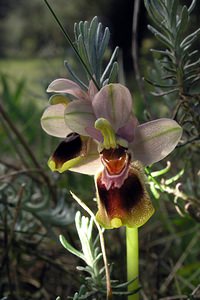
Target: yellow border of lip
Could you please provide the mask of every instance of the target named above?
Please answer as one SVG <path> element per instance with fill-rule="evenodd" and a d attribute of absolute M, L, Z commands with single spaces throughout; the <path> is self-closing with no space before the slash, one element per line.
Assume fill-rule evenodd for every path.
<path fill-rule="evenodd" d="M 48 165 L 51 170 L 51 171 L 55 172 L 56 171 L 60 173 L 64 173 L 62 172 L 66 171 L 75 166 L 83 159 L 85 158 L 82 156 L 78 156 L 80 157 L 77 157 L 68 161 L 66 161 L 66 162 L 62 164 L 62 166 L 57 168 L 56 165 L 55 161 L 51 157 L 48 162 Z"/>
<path fill-rule="evenodd" d="M 111 226 L 114 228 L 118 228 L 122 226 L 123 225 L 121 219 L 119 218 L 113 218 L 111 221 Z"/>

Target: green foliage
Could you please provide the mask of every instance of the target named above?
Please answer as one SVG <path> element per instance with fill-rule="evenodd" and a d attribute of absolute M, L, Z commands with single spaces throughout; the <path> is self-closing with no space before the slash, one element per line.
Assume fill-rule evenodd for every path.
<path fill-rule="evenodd" d="M 68 251 L 77 256 L 85 262 L 86 267 L 77 266 L 77 269 L 89 275 L 85 278 L 85 282 L 87 289 L 82 286 L 79 292 L 75 294 L 74 299 L 87 299 L 87 297 L 96 295 L 105 295 L 106 291 L 105 272 L 104 268 L 100 267 L 100 262 L 102 258 L 102 254 L 97 244 L 98 240 L 98 236 L 93 242 L 92 236 L 93 224 L 93 220 L 80 215 L 82 214 L 78 211 L 75 217 L 75 221 L 76 227 L 81 244 L 82 252 L 76 249 L 62 236 L 60 236 L 60 240 L 62 244 Z M 76 298 L 80 295 L 81 297 Z"/>
<path fill-rule="evenodd" d="M 199 75 L 200 61 L 198 51 L 193 49 L 193 43 L 198 39 L 200 32 L 200 28 L 191 33 L 188 33 L 191 22 L 191 15 L 198 1 L 193 0 L 188 7 L 180 5 L 178 0 L 169 1 L 165 0 L 153 1 L 145 0 L 145 5 L 149 15 L 156 27 L 149 25 L 148 27 L 164 48 L 161 50 L 151 49 L 157 56 L 155 63 L 155 68 L 150 73 L 151 79 L 146 79 L 154 88 L 153 96 L 163 97 L 170 110 L 173 110 L 173 116 L 184 129 L 184 133 L 180 147 L 194 142 L 194 152 L 195 150 L 195 142 L 200 140 L 200 113 L 200 79 Z"/>
<path fill-rule="evenodd" d="M 181 142 L 165 168 L 160 162 L 160 170 L 152 165 L 145 169 L 150 189 L 154 199 L 154 204 L 157 209 L 157 218 L 162 224 L 162 233 L 156 237 L 152 245 L 152 251 L 158 249 L 158 259 L 152 263 L 158 262 L 160 270 L 158 274 L 163 278 L 157 293 L 160 297 L 167 296 L 178 299 L 193 299 L 198 298 L 199 280 L 196 281 L 196 275 L 192 276 L 193 271 L 198 277 L 198 264 L 196 260 L 197 243 L 199 239 L 200 203 L 199 198 L 200 194 L 199 183 L 199 168 L 197 164 L 199 152 L 200 130 L 200 84 L 199 71 L 200 65 L 199 52 L 193 48 L 195 43 L 199 39 L 200 29 L 196 29 L 191 33 L 191 22 L 198 1 L 189 1 L 183 7 L 178 0 L 144 0 L 145 5 L 152 24 L 148 28 L 161 46 L 157 49 L 151 49 L 155 58 L 154 68 L 150 70 L 146 80 L 153 90 L 152 95 L 158 98 L 157 102 L 159 106 L 164 106 L 166 113 L 170 115 L 182 125 L 184 131 Z M 148 289 L 147 296 L 152 289 Z M 148 249 L 147 256 L 151 255 Z M 146 280 L 151 280 L 146 276 Z M 142 283 L 145 284 L 145 278 Z"/>
<path fill-rule="evenodd" d="M 77 46 L 78 52 L 92 74 L 95 74 L 95 78 L 97 82 L 99 87 L 101 87 L 108 83 L 112 82 L 116 82 L 118 69 L 118 65 L 116 61 L 118 50 L 117 46 L 104 70 L 103 66 L 105 53 L 108 48 L 108 45 L 110 37 L 110 32 L 108 28 L 103 29 L 102 23 L 99 23 L 97 17 L 94 17 L 90 24 L 87 21 L 83 22 L 78 23 L 80 24 L 75 23 L 74 29 L 75 35 L 75 42 Z M 65 65 L 69 68 L 68 64 Z"/>
<path fill-rule="evenodd" d="M 31 176 L 27 171 L 27 175 L 22 175 L 15 177 L 17 173 L 10 177 L 13 180 L 0 184 L 0 210 L 2 215 L 7 214 L 7 221 L 9 225 L 13 223 L 13 214 L 19 204 L 19 214 L 17 220 L 17 226 L 18 230 L 24 234 L 28 235 L 30 230 L 29 225 L 32 229 L 31 232 L 37 232 L 38 221 L 40 221 L 47 230 L 51 227 L 51 232 L 53 232 L 53 226 L 65 226 L 73 222 L 74 210 L 73 208 L 66 204 L 64 199 L 65 195 L 60 193 L 58 203 L 53 207 L 51 207 L 51 200 L 48 189 L 42 186 L 40 180 L 33 175 Z M 0 225 L 3 226 L 3 217 L 0 221 Z M 9 180 L 9 176 L 5 175 L 5 179 Z M 2 172 L 1 174 L 1 178 L 4 179 Z"/>
<path fill-rule="evenodd" d="M 166 95 L 173 92 L 179 92 L 186 95 L 194 95 L 199 94 L 198 88 L 200 88 L 200 81 L 199 74 L 200 60 L 196 56 L 198 51 L 191 49 L 194 42 L 199 36 L 200 32 L 200 28 L 193 32 L 187 35 L 188 28 L 190 23 L 191 14 L 197 2 L 193 0 L 189 8 L 185 5 L 181 8 L 177 0 L 170 1 L 166 0 L 153 1 L 145 0 L 145 5 L 150 16 L 156 27 L 149 25 L 149 29 L 161 43 L 164 47 L 163 51 L 154 49 L 150 51 L 160 54 L 161 57 L 160 62 L 163 72 L 162 80 L 163 84 L 160 84 L 151 80 L 147 80 L 156 87 L 164 89 Z"/>
<path fill-rule="evenodd" d="M 60 28 L 64 35 L 67 41 L 76 55 L 84 70 L 89 82 L 91 79 L 98 90 L 103 86 L 108 83 L 115 82 L 117 79 L 118 68 L 118 64 L 116 61 L 118 50 L 118 46 L 114 51 L 107 65 L 104 70 L 103 64 L 104 62 L 103 60 L 106 50 L 107 50 L 110 37 L 110 33 L 108 28 L 103 29 L 102 23 L 99 23 L 97 17 L 94 17 L 91 23 L 81 21 L 78 25 L 76 22 L 74 27 L 75 41 L 75 46 L 67 32 L 49 4 L 47 0 L 44 0 L 46 4 Z M 78 83 L 83 89 L 88 90 L 88 86 L 81 81 L 81 80 L 75 73 L 68 62 L 69 61 L 65 61 L 65 65 L 67 69 L 71 75 L 74 81 Z"/>
<path fill-rule="evenodd" d="M 101 300 L 103 296 L 106 297 L 106 286 L 105 267 L 103 266 L 102 257 L 103 256 L 100 250 L 99 241 L 99 236 L 98 234 L 94 240 L 93 235 L 93 221 L 92 217 L 90 220 L 86 217 L 80 215 L 82 214 L 78 211 L 75 216 L 75 220 L 76 228 L 79 238 L 81 244 L 82 252 L 73 247 L 64 237 L 65 236 L 60 235 L 60 241 L 65 249 L 85 262 L 86 266 L 77 266 L 77 270 L 78 270 L 88 275 L 83 277 L 83 283 L 80 287 L 80 290 L 74 294 L 73 298 L 69 298 L 74 300 L 91 299 L 97 299 Z M 127 292 L 127 286 L 132 283 L 135 279 L 131 280 L 131 281 L 120 284 L 115 280 L 111 280 L 112 288 L 112 294 L 119 297 L 133 294 L 137 292 L 140 288 L 137 290 Z"/>

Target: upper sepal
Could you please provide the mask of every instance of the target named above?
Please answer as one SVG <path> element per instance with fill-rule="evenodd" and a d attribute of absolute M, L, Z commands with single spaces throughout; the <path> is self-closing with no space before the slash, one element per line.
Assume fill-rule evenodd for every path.
<path fill-rule="evenodd" d="M 56 137 L 65 138 L 68 134 L 72 132 L 70 128 L 66 125 L 65 121 L 64 114 L 66 107 L 66 103 L 64 102 L 60 103 L 58 103 L 50 106 L 46 108 L 41 118 L 41 125 L 44 131 L 48 133 L 48 134 Z"/>
<path fill-rule="evenodd" d="M 149 165 L 159 161 L 166 157 L 170 152 L 172 152 L 178 143 L 182 135 L 182 129 L 176 121 L 169 119 L 164 118 L 145 123 L 140 125 L 136 127 L 135 131 L 135 135 L 133 143 L 129 145 L 129 149 L 131 149 L 133 153 L 133 159 L 141 161 L 145 165 Z"/>
<path fill-rule="evenodd" d="M 95 114 L 97 119 L 102 118 L 108 120 L 115 132 L 126 124 L 131 114 L 132 106 L 132 98 L 130 93 L 128 89 L 124 86 L 120 84 L 110 84 L 103 87 L 95 96 L 92 102 L 93 108 Z"/>
<path fill-rule="evenodd" d="M 94 128 L 95 118 L 93 111 L 92 105 L 89 101 L 75 100 L 73 101 L 67 105 L 65 112 L 65 121 L 67 125 L 72 131 L 76 132 L 81 135 L 85 136 L 89 136 L 88 132 L 87 131 L 88 128 Z"/>

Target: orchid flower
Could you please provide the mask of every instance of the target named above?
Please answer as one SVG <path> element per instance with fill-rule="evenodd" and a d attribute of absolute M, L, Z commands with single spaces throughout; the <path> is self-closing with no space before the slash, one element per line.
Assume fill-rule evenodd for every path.
<path fill-rule="evenodd" d="M 58 93 L 50 98 L 50 105 L 45 110 L 41 119 L 42 128 L 49 134 L 63 139 L 48 162 L 50 169 L 61 173 L 67 170 L 95 176 L 95 182 L 97 194 L 98 210 L 96 217 L 99 223 L 106 228 L 116 228 L 125 225 L 129 227 L 141 227 L 152 215 L 154 210 L 145 185 L 144 167 L 159 161 L 168 155 L 176 146 L 182 134 L 182 129 L 174 120 L 163 118 L 148 122 L 140 125 L 132 110 L 133 102 L 129 90 L 121 84 L 109 84 L 104 86 L 98 92 L 91 80 L 87 92 L 81 89 L 78 84 L 67 79 L 56 79 L 49 86 L 47 91 Z M 68 99 L 73 96 L 73 100 Z"/>

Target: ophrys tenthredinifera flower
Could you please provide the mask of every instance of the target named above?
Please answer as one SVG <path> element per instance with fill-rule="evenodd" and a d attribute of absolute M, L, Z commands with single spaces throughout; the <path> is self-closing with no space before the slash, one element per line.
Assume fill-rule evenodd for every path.
<path fill-rule="evenodd" d="M 50 106 L 45 110 L 41 120 L 42 127 L 48 134 L 63 138 L 56 150 L 49 160 L 48 164 L 52 171 L 62 172 L 69 170 L 85 174 L 95 175 L 95 183 L 97 192 L 98 210 L 96 217 L 100 224 L 106 228 L 113 228 L 125 225 L 129 227 L 138 227 L 142 225 L 150 218 L 154 211 L 145 184 L 144 166 L 152 164 L 159 161 L 168 155 L 176 146 L 182 134 L 182 130 L 175 120 L 163 118 L 148 122 L 140 125 L 135 117 L 132 109 L 133 105 L 131 94 L 127 88 L 120 84 L 107 84 L 98 91 L 91 81 L 87 92 L 83 91 L 78 84 L 66 79 L 57 79 L 51 83 L 47 91 L 59 93 L 50 98 Z M 74 99 L 70 101 L 67 95 L 71 95 Z"/>

